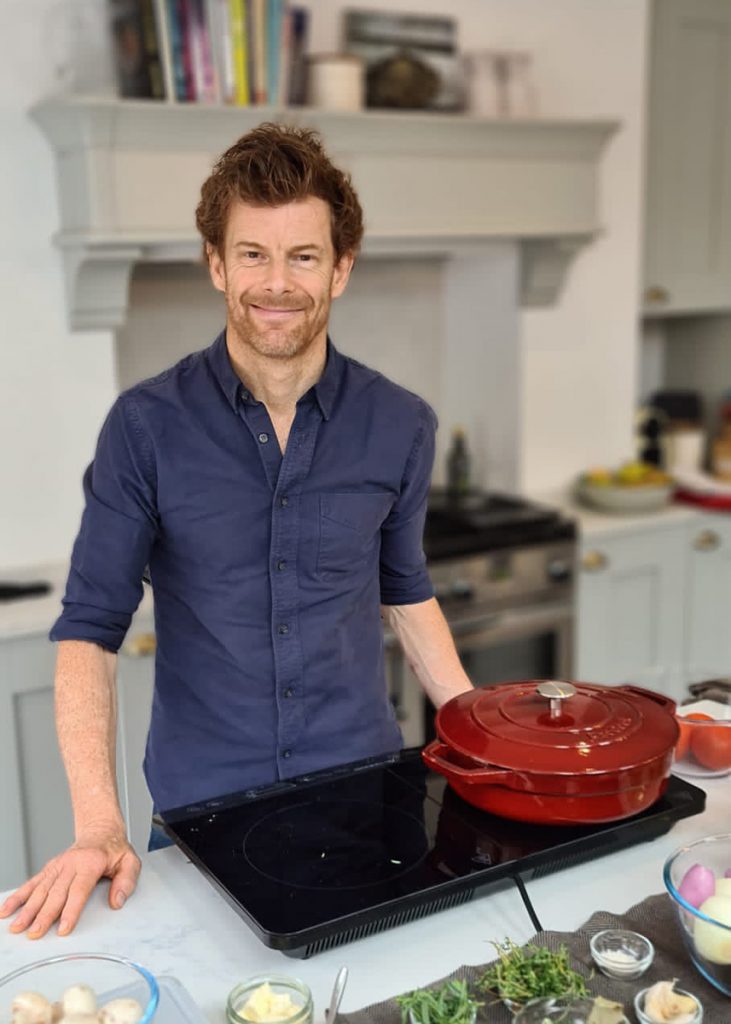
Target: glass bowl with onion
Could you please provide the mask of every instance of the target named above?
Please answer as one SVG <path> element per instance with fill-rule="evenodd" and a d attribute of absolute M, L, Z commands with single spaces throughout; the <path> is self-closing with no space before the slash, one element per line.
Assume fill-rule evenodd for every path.
<path fill-rule="evenodd" d="M 73 953 L 38 960 L 19 967 L 0 977 L 0 1020 L 20 1020 L 27 1024 L 50 1024 L 63 1016 L 84 1015 L 89 1024 L 149 1024 L 154 1020 L 159 1002 L 159 987 L 156 979 L 150 971 L 128 958 L 104 953 Z"/>
<path fill-rule="evenodd" d="M 710 983 L 727 996 L 731 996 L 731 832 L 704 837 L 681 848 L 670 855 L 664 865 L 663 874 L 665 885 L 674 905 L 681 934 L 691 960 L 696 968 Z"/>

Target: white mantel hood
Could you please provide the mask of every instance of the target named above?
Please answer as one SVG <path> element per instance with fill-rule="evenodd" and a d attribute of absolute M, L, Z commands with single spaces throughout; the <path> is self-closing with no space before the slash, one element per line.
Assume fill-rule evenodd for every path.
<path fill-rule="evenodd" d="M 554 301 L 572 258 L 601 228 L 597 199 L 597 166 L 602 147 L 617 127 L 616 122 L 540 121 L 489 121 L 458 115 L 371 112 L 344 114 L 308 109 L 239 108 L 64 96 L 40 103 L 31 112 L 56 151 L 62 225 L 56 239 L 63 255 L 72 328 L 116 328 L 126 321 L 130 273 L 136 262 L 184 262 L 200 260 L 200 242 L 193 223 L 200 187 L 217 155 L 261 120 L 306 124 L 322 132 L 330 156 L 351 171 L 367 217 L 363 256 L 445 256 L 461 254 L 489 239 L 517 239 L 521 244 L 521 304 L 544 305 Z"/>

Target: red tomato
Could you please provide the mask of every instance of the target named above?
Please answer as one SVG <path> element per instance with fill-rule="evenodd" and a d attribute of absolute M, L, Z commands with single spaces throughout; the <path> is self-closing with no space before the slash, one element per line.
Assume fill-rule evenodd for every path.
<path fill-rule="evenodd" d="M 684 724 L 690 721 L 713 721 L 712 716 L 702 713 L 692 713 L 685 716 L 675 716 L 680 728 L 680 734 L 675 749 L 675 760 L 678 761 L 684 758 L 688 753 L 691 747 L 691 738 L 694 732 L 698 732 L 702 730 L 694 730 L 692 725 Z"/>
<path fill-rule="evenodd" d="M 720 770 L 731 768 L 731 726 L 718 725 L 699 728 L 693 730 L 690 742 L 691 751 L 701 765 L 710 770 Z"/>

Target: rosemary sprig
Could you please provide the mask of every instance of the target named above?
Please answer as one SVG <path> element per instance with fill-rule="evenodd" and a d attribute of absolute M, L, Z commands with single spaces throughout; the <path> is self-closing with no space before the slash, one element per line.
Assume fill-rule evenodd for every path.
<path fill-rule="evenodd" d="M 498 960 L 476 981 L 476 986 L 480 991 L 497 993 L 500 997 L 522 1003 L 535 998 L 564 995 L 588 995 L 584 978 L 570 967 L 568 951 L 563 944 L 556 953 L 544 947 L 529 944 L 522 948 L 513 943 L 509 938 L 503 943 L 492 942 L 498 954 Z"/>
<path fill-rule="evenodd" d="M 482 1003 L 476 1000 L 470 995 L 467 982 L 463 980 L 451 980 L 436 988 L 428 989 L 418 989 L 407 994 L 397 996 L 396 1000 L 401 1008 L 402 1024 L 407 1024 L 410 1011 L 419 1024 L 471 1024 L 477 1009 Z"/>

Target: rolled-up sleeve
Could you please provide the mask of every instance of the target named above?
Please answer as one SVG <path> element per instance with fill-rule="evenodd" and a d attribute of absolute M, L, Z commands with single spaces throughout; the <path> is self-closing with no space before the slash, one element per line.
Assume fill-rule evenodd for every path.
<path fill-rule="evenodd" d="M 425 402 L 420 402 L 418 428 L 405 468 L 401 491 L 382 526 L 381 539 L 380 574 L 381 603 L 385 605 L 413 604 L 425 601 L 434 595 L 423 549 L 423 535 L 435 450 L 436 416 Z"/>
<path fill-rule="evenodd" d="M 133 396 L 128 394 L 120 397 L 112 408 L 101 430 L 94 459 L 84 475 L 85 506 L 79 532 L 74 545 L 62 613 L 50 632 L 51 640 L 79 639 L 94 642 L 115 653 L 120 647 L 142 595 L 142 577 L 157 532 L 156 483 L 154 457 Z"/>

